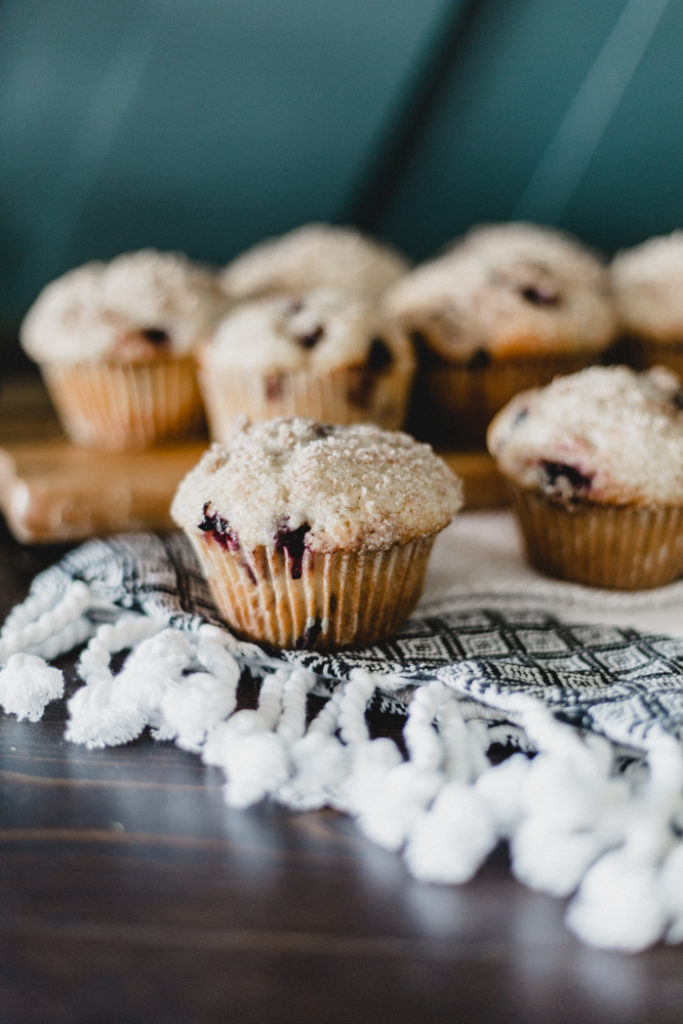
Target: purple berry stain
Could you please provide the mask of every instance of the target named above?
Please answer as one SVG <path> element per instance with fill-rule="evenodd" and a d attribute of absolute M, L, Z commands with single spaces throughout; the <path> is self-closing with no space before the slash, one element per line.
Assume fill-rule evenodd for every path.
<path fill-rule="evenodd" d="M 378 376 L 385 372 L 394 363 L 394 358 L 386 342 L 381 337 L 376 337 L 371 340 L 369 347 L 365 365 L 356 368 L 356 375 L 347 392 L 348 401 L 360 409 L 368 409 L 376 385 Z"/>
<path fill-rule="evenodd" d="M 203 517 L 198 526 L 200 530 L 212 536 L 217 543 L 222 547 L 227 550 L 235 551 L 239 550 L 239 539 L 235 531 L 231 529 L 227 520 L 218 513 L 212 510 L 210 502 L 206 502 L 203 507 Z"/>
<path fill-rule="evenodd" d="M 554 306 L 558 304 L 559 300 L 559 294 L 557 290 L 550 286 L 537 285 L 529 285 L 521 288 L 520 293 L 525 300 L 533 305 L 544 306 Z"/>
<path fill-rule="evenodd" d="M 284 520 L 282 525 L 278 526 L 274 538 L 276 550 L 286 552 L 290 559 L 290 571 L 292 579 L 300 579 L 302 574 L 302 563 L 305 550 L 305 537 L 311 527 L 307 522 L 293 530 L 289 529 L 286 524 L 288 520 Z"/>
<path fill-rule="evenodd" d="M 544 490 L 550 495 L 562 501 L 569 501 L 574 497 L 584 494 L 590 489 L 592 482 L 592 477 L 583 473 L 575 467 L 564 463 L 547 460 L 543 460 L 542 467 L 544 478 Z"/>
<path fill-rule="evenodd" d="M 490 364 L 491 360 L 489 352 L 483 348 L 477 348 L 467 362 L 468 369 L 473 370 L 479 370 L 484 368 Z"/>
<path fill-rule="evenodd" d="M 334 425 L 318 423 L 314 423 L 312 426 L 312 430 L 316 437 L 322 439 L 326 438 L 336 432 Z"/>
<path fill-rule="evenodd" d="M 317 617 L 306 629 L 303 635 L 299 636 L 296 640 L 295 644 L 295 648 L 299 650 L 309 650 L 314 647 L 316 641 L 322 630 L 322 623 Z"/>
<path fill-rule="evenodd" d="M 158 347 L 165 345 L 170 341 L 170 337 L 168 333 L 165 329 L 156 327 L 149 327 L 141 330 L 140 333 L 143 338 L 151 344 Z"/>
<path fill-rule="evenodd" d="M 371 340 L 368 354 L 367 363 L 371 370 L 378 372 L 384 372 L 393 362 L 393 356 L 386 342 L 380 337 L 376 337 Z"/>
<path fill-rule="evenodd" d="M 311 349 L 321 340 L 324 334 L 324 329 L 322 325 L 318 325 L 306 334 L 296 336 L 296 340 L 304 349 Z"/>

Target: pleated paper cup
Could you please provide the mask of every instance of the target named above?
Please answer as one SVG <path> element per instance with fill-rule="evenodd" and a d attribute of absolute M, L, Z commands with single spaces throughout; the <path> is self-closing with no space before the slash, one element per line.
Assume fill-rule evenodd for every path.
<path fill-rule="evenodd" d="M 199 366 L 199 379 L 212 439 L 225 442 L 229 436 L 235 419 L 244 415 L 255 421 L 284 416 L 298 416 L 326 423 L 349 424 L 360 422 L 373 422 L 387 429 L 400 429 L 405 422 L 410 391 L 415 370 L 413 362 L 396 361 L 385 370 L 377 371 L 365 366 L 344 367 L 324 373 L 308 371 L 275 371 L 268 374 L 212 367 L 207 357 Z"/>
<path fill-rule="evenodd" d="M 535 491 L 522 488 L 509 479 L 506 483 L 520 525 L 529 561 L 539 570 L 548 575 L 596 587 L 627 590 L 649 589 L 670 583 L 683 575 L 683 508 L 667 506 L 656 507 L 614 506 L 583 503 L 565 507 Z"/>
<path fill-rule="evenodd" d="M 51 363 L 40 366 L 45 382 L 66 433 L 76 444 L 106 450 L 139 450 L 163 441 L 193 436 L 199 433 L 204 421 L 204 412 L 193 359 L 189 357 L 169 357 L 142 363 L 87 361 L 70 364 Z"/>
<path fill-rule="evenodd" d="M 431 535 L 379 551 L 340 552 L 324 553 L 305 550 L 300 561 L 294 560 L 286 551 L 262 546 L 252 551 L 230 550 L 211 535 L 193 533 L 190 537 L 221 616 L 239 636 L 277 648 L 329 650 L 346 646 L 365 647 L 392 635 L 412 611 L 422 592 L 427 562 L 435 538 Z"/>
<path fill-rule="evenodd" d="M 487 428 L 493 416 L 523 389 L 547 385 L 554 377 L 579 371 L 595 360 L 592 353 L 578 352 L 483 361 L 480 365 L 428 361 L 417 380 L 414 406 L 415 430 L 434 442 L 454 447 L 469 442 L 484 445 Z"/>

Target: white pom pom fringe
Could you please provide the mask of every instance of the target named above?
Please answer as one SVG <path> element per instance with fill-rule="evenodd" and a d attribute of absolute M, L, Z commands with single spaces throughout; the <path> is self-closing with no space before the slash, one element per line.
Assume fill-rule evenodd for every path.
<path fill-rule="evenodd" d="M 402 853 L 408 870 L 417 878 L 434 883 L 462 883 L 472 877 L 499 841 L 509 843 L 514 876 L 533 889 L 570 899 L 566 922 L 585 943 L 634 953 L 659 940 L 683 943 L 683 756 L 680 744 L 670 736 L 650 734 L 626 771 L 619 751 L 610 742 L 557 721 L 541 702 L 519 694 L 496 694 L 496 721 L 487 722 L 483 706 L 436 681 L 415 688 L 403 730 L 404 753 L 392 738 L 371 736 L 365 715 L 376 691 L 390 695 L 409 682 L 354 669 L 312 716 L 309 697 L 316 678 L 305 669 L 282 663 L 261 678 L 256 709 L 235 710 L 244 649 L 226 631 L 207 624 L 186 632 L 141 614 L 115 612 L 114 622 L 97 625 L 93 612 L 102 608 L 81 581 L 32 594 L 8 619 L 0 635 L 0 703 L 6 712 L 36 722 L 49 702 L 64 695 L 64 677 L 45 662 L 87 640 L 77 666 L 83 684 L 70 698 L 66 738 L 93 748 L 129 742 L 148 727 L 156 739 L 172 741 L 224 771 L 226 802 L 241 809 L 267 797 L 299 811 L 329 805 L 353 816 L 370 840 Z M 513 737 L 523 751 L 496 765 L 488 757 L 493 742 Z M 127 652 L 121 668 L 114 672 L 111 659 Z"/>

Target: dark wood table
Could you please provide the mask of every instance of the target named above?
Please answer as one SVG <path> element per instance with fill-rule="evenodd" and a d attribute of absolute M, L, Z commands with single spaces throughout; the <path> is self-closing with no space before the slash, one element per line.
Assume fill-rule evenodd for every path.
<path fill-rule="evenodd" d="M 563 902 L 526 891 L 510 877 L 504 849 L 497 852 L 473 882 L 461 888 L 436 887 L 411 880 L 398 857 L 369 844 L 348 819 L 329 811 L 297 815 L 269 805 L 238 812 L 223 805 L 220 772 L 204 767 L 196 757 L 146 737 L 124 748 L 91 752 L 63 741 L 65 708 L 59 703 L 36 725 L 0 716 L 0 919 L 0 1021 L 4 1024 L 143 1024 L 370 1022 L 618 1021 L 624 1024 L 683 1020 L 683 948 L 660 947 L 631 958 L 581 946 L 563 925 Z M 66 549 L 21 547 L 0 524 L 0 611 L 3 615 L 26 593 L 31 577 Z M 72 671 L 73 657 L 61 663 Z"/>

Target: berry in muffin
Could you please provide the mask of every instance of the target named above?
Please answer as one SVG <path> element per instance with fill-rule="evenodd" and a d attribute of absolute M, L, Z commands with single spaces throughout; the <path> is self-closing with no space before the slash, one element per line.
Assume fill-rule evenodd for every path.
<path fill-rule="evenodd" d="M 666 584 L 683 575 L 683 407 L 679 378 L 662 367 L 639 374 L 624 366 L 594 367 L 553 381 L 549 386 L 520 393 L 494 419 L 488 431 L 489 448 L 509 488 L 532 564 L 551 575 L 603 587 L 638 589 Z"/>
<path fill-rule="evenodd" d="M 421 593 L 428 556 L 436 534 L 447 526 L 462 504 L 459 480 L 429 447 L 402 433 L 386 431 L 372 424 L 344 426 L 322 424 L 300 418 L 238 424 L 227 446 L 214 444 L 178 487 L 170 512 L 176 523 L 186 531 L 204 571 L 221 615 L 239 635 L 277 647 L 328 649 L 348 645 L 363 647 L 393 633 L 412 610 Z"/>
<path fill-rule="evenodd" d="M 244 414 L 255 420 L 284 416 L 301 416 L 332 423 L 375 422 L 390 430 L 403 426 L 415 368 L 413 346 L 401 328 L 365 301 L 335 289 L 319 288 L 305 292 L 269 296 L 239 305 L 219 324 L 212 338 L 198 349 L 199 376 L 213 438 L 221 441 L 229 436 L 235 419 Z"/>
<path fill-rule="evenodd" d="M 575 240 L 556 230 L 520 223 L 485 226 L 473 230 L 437 258 L 414 269 L 394 285 L 386 295 L 386 308 L 399 319 L 417 343 L 421 366 L 416 387 L 416 428 L 427 437 L 456 447 L 460 440 L 482 442 L 491 416 L 522 388 L 548 383 L 556 374 L 572 372 L 596 361 L 614 338 L 615 319 L 609 292 L 609 274 L 599 259 Z"/>

